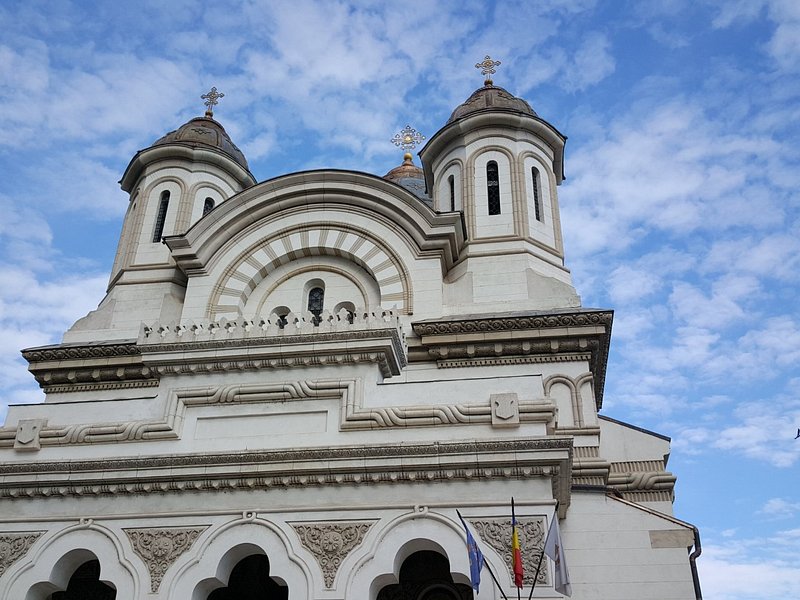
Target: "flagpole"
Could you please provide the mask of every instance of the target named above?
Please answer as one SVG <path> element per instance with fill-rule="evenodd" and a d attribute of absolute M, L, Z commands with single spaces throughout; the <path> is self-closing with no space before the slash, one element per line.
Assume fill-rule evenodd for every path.
<path fill-rule="evenodd" d="M 512 536 L 515 526 L 516 528 L 515 509 L 514 499 L 512 495 L 511 499 L 512 515 Z M 517 590 L 518 600 L 521 600 L 521 587 L 517 586 Z M 513 560 L 513 550 L 512 553 L 512 562 Z"/>
<path fill-rule="evenodd" d="M 528 600 L 531 600 L 538 578 L 538 576 L 543 559 L 544 555 L 544 545 L 543 545 L 539 560 L 537 566 L 530 592 Z M 546 537 L 545 542 L 546 544 Z"/>
<path fill-rule="evenodd" d="M 483 564 L 489 572 L 497 588 L 503 596 L 504 600 L 508 600 L 508 599 L 501 586 L 497 578 L 494 573 L 489 564 L 484 557 Z"/>

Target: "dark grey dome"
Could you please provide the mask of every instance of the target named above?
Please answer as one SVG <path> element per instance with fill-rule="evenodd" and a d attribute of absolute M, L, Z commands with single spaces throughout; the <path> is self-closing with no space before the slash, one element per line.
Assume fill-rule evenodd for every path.
<path fill-rule="evenodd" d="M 454 110 L 447 123 L 450 123 L 473 113 L 484 110 L 507 110 L 519 112 L 533 116 L 537 116 L 535 112 L 526 101 L 511 94 L 503 88 L 492 85 L 486 85 L 477 90 L 463 103 Z"/>
<path fill-rule="evenodd" d="M 426 193 L 426 188 L 423 170 L 414 164 L 411 155 L 407 153 L 404 157 L 403 163 L 389 171 L 384 177 L 384 179 L 391 181 L 405 188 L 420 199 L 429 204 L 431 203 L 431 199 Z"/>
<path fill-rule="evenodd" d="M 243 154 L 233 142 L 220 123 L 209 117 L 197 117 L 186 123 L 176 130 L 167 134 L 155 142 L 152 146 L 158 146 L 176 143 L 194 146 L 207 146 L 222 151 L 244 168 L 250 170 Z"/>

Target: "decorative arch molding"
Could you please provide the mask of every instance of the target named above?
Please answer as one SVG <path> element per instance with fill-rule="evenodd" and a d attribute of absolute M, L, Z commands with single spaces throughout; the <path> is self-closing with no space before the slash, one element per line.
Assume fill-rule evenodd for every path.
<path fill-rule="evenodd" d="M 184 231 L 191 226 L 191 218 L 194 207 L 198 200 L 198 194 L 200 190 L 207 188 L 219 194 L 219 203 L 215 206 L 218 206 L 231 196 L 231 191 L 223 189 L 219 184 L 213 181 L 204 180 L 195 183 L 189 188 L 186 195 L 188 202 L 182 204 L 178 218 L 179 218 L 177 231 Z"/>
<path fill-rule="evenodd" d="M 231 197 L 215 210 L 215 219 L 201 219 L 182 235 L 167 236 L 165 240 L 179 268 L 190 277 L 207 274 L 219 268 L 219 261 L 226 261 L 231 248 L 253 232 L 254 228 L 264 229 L 274 227 L 278 219 L 286 218 L 295 221 L 294 229 L 300 234 L 306 229 L 303 219 L 317 214 L 320 221 L 327 222 L 333 217 L 339 218 L 345 226 L 351 224 L 354 217 L 374 223 L 377 228 L 392 231 L 414 257 L 440 259 L 443 273 L 449 271 L 458 260 L 465 238 L 460 216 L 456 213 L 437 214 L 412 194 L 392 183 L 372 175 L 343 171 L 325 170 L 296 173 L 263 182 Z"/>
<path fill-rule="evenodd" d="M 477 175 L 476 165 L 482 155 L 492 152 L 497 152 L 505 158 L 509 173 L 510 191 L 513 209 L 512 216 L 514 235 L 520 235 L 522 231 L 521 226 L 521 219 L 518 195 L 515 188 L 519 177 L 519 169 L 514 154 L 506 147 L 496 144 L 490 144 L 477 150 L 471 154 L 467 158 L 464 180 L 471 179 L 470 185 L 465 183 L 466 193 L 464 205 L 464 212 L 470 234 L 473 239 L 477 236 L 476 191 L 475 179 Z M 498 168 L 502 171 L 502 166 L 498 164 Z M 501 174 L 497 175 L 502 178 Z"/>
<path fill-rule="evenodd" d="M 431 511 L 427 506 L 416 506 L 410 511 L 377 525 L 377 535 L 371 536 L 371 543 L 351 569 L 346 583 L 344 597 L 375 599 L 379 591 L 387 585 L 398 583 L 400 568 L 407 557 L 420 550 L 432 550 L 446 557 L 450 563 L 450 568 L 456 582 L 470 584 L 468 554 L 464 551 L 465 537 L 462 525 L 444 514 Z M 490 556 L 486 558 L 497 568 Z M 424 520 L 424 527 L 420 527 L 420 520 Z"/>
<path fill-rule="evenodd" d="M 441 212 L 449 212 L 449 198 L 445 200 L 441 198 L 442 181 L 446 181 L 444 177 L 451 168 L 455 167 L 457 175 L 456 180 L 458 186 L 456 192 L 458 194 L 457 199 L 460 200 L 461 207 L 456 209 L 456 211 L 465 211 L 466 190 L 468 186 L 466 184 L 466 167 L 463 159 L 459 157 L 454 157 L 447 161 L 438 171 L 436 181 L 440 182 L 437 191 L 438 198 L 436 203 L 437 209 Z M 447 205 L 447 209 L 443 208 Z"/>
<path fill-rule="evenodd" d="M 67 527 L 51 535 L 43 535 L 35 552 L 30 552 L 10 569 L 5 584 L 0 584 L 0 597 L 30 600 L 43 600 L 54 592 L 66 589 L 69 580 L 77 567 L 87 560 L 95 559 L 99 561 L 101 570 L 101 581 L 108 582 L 116 588 L 118 598 L 139 598 L 142 587 L 139 574 L 129 559 L 119 536 L 109 529 L 89 519 L 81 519 L 79 523 Z"/>
<path fill-rule="evenodd" d="M 299 257 L 322 255 L 340 256 L 357 264 L 374 279 L 378 286 L 381 306 L 396 306 L 399 312 L 410 315 L 413 311 L 413 289 L 408 270 L 396 252 L 371 233 L 358 227 L 326 222 L 307 223 L 300 232 L 294 227 L 285 228 L 247 248 L 234 259 L 214 286 L 206 311 L 206 318 L 217 319 L 222 317 L 233 318 L 240 316 L 251 294 L 272 270 Z"/>
<path fill-rule="evenodd" d="M 543 383 L 544 392 L 546 397 L 550 397 L 550 393 L 553 386 L 559 384 L 565 385 L 570 390 L 570 400 L 574 427 L 583 427 L 585 424 L 583 409 L 583 400 L 580 393 L 581 386 L 588 382 L 594 385 L 594 375 L 590 372 L 586 372 L 574 378 L 564 375 L 553 375 L 545 379 Z"/>
<path fill-rule="evenodd" d="M 259 518 L 255 512 L 243 512 L 241 517 L 212 530 L 202 543 L 196 544 L 176 561 L 176 568 L 167 572 L 162 588 L 167 590 L 165 597 L 195 600 L 205 600 L 213 590 L 227 585 L 231 572 L 238 561 L 251 554 L 265 554 L 270 562 L 270 576 L 288 586 L 291 591 L 291 597 L 307 598 L 312 587 L 313 577 L 308 567 L 296 553 L 288 536 L 272 522 Z"/>

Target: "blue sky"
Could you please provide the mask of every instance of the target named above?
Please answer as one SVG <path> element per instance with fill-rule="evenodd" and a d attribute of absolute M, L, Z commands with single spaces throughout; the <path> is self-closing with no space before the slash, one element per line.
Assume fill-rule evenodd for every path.
<path fill-rule="evenodd" d="M 226 94 L 214 114 L 245 153 L 258 181 L 294 170 L 324 167 L 350 168 L 383 175 L 403 158 L 388 140 L 408 122 L 429 138 L 483 80 L 473 65 L 487 54 L 502 61 L 494 82 L 527 99 L 540 115 L 567 135 L 566 181 L 559 190 L 568 264 L 585 306 L 616 309 L 603 413 L 668 435 L 674 439 L 669 468 L 678 475 L 676 515 L 700 527 L 704 549 L 699 565 L 705 600 L 742 600 L 793 597 L 800 577 L 800 442 L 793 439 L 800 424 L 800 316 L 797 299 L 800 265 L 800 4 L 795 0 L 665 0 L 649 2 L 558 0 L 507 2 L 290 2 L 163 0 L 126 2 L 10 1 L 0 4 L 0 106 L 3 112 L 0 159 L 0 393 L 4 403 L 40 401 L 42 397 L 19 354 L 20 348 L 58 342 L 63 331 L 102 299 L 127 199 L 116 183 L 135 152 L 204 110 L 200 96 L 213 85 Z"/>

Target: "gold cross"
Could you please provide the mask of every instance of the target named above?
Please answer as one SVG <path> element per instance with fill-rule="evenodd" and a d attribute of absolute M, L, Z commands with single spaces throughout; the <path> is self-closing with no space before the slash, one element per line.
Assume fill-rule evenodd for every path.
<path fill-rule="evenodd" d="M 207 106 L 207 109 L 205 113 L 205 116 L 210 118 L 213 117 L 213 106 L 218 105 L 218 99 L 223 97 L 226 95 L 223 93 L 219 93 L 216 87 L 212 87 L 210 91 L 207 94 L 201 95 L 201 99 L 205 99 L 205 106 Z"/>
<path fill-rule="evenodd" d="M 413 149 L 426 138 L 408 124 L 407 126 L 394 136 L 391 140 L 395 145 L 406 151 L 406 156 L 403 158 L 412 159 L 409 150 Z"/>
<path fill-rule="evenodd" d="M 499 61 L 493 61 L 489 55 L 486 55 L 483 61 L 475 65 L 475 67 L 481 70 L 481 74 L 485 76 L 485 85 L 492 85 L 493 81 L 489 75 L 496 73 L 495 67 L 499 66 L 502 63 Z"/>

